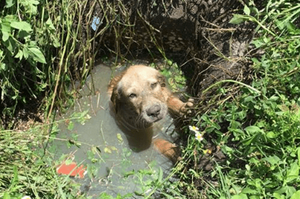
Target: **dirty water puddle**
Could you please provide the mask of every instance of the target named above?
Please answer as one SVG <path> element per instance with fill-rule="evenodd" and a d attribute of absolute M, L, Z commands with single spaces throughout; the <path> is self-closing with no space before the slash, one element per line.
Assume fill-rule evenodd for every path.
<path fill-rule="evenodd" d="M 145 150 L 136 150 L 133 146 L 136 144 L 143 148 L 143 140 L 138 143 L 132 143 L 118 127 L 114 119 L 111 114 L 109 106 L 109 99 L 107 93 L 107 86 L 111 78 L 112 72 L 110 68 L 103 65 L 97 65 L 93 72 L 80 92 L 82 96 L 68 113 L 57 119 L 62 122 L 59 126 L 60 130 L 52 147 L 55 148 L 56 159 L 60 158 L 61 164 L 57 171 L 61 173 L 70 172 L 71 176 L 76 175 L 76 180 L 81 183 L 81 191 L 85 192 L 88 196 L 98 196 L 104 192 L 113 196 L 119 194 L 124 195 L 130 193 L 135 193 L 135 197 L 151 192 L 151 183 L 159 179 L 162 175 L 167 176 L 172 166 L 172 162 L 167 158 L 162 155 L 154 148 L 153 143 L 149 146 L 144 146 Z M 159 140 L 168 140 L 172 142 L 176 137 L 172 123 L 172 119 L 168 116 L 161 121 L 156 125 L 152 136 Z M 96 91 L 97 95 L 91 95 L 93 88 Z M 72 120 L 75 116 L 80 116 L 80 119 Z M 78 175 L 75 174 L 78 170 Z"/>

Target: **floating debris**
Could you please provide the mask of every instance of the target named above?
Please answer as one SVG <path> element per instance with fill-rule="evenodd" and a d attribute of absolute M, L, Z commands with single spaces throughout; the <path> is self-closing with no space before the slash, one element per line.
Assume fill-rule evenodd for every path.
<path fill-rule="evenodd" d="M 60 174 L 68 175 L 74 177 L 78 176 L 80 178 L 84 178 L 84 175 L 87 173 L 86 168 L 84 165 L 77 166 L 77 163 L 73 162 L 72 162 L 69 164 L 68 164 L 65 162 L 64 161 L 57 169 L 57 173 Z"/>

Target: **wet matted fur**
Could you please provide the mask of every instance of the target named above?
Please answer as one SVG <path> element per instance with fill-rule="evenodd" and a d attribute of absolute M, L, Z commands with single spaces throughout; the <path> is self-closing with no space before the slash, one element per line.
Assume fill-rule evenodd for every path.
<path fill-rule="evenodd" d="M 179 115 L 185 112 L 189 106 L 193 106 L 191 102 L 184 103 L 170 92 L 166 86 L 165 79 L 159 72 L 153 68 L 142 65 L 135 65 L 131 66 L 121 74 L 113 79 L 110 83 L 108 89 L 115 114 L 120 123 L 127 129 L 145 129 L 149 127 L 154 123 L 162 119 L 169 112 L 173 115 Z"/>

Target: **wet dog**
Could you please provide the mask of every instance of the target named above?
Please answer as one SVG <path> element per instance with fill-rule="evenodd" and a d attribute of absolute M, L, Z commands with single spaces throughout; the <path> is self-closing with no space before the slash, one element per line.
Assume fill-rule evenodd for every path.
<path fill-rule="evenodd" d="M 153 68 L 142 65 L 133 65 L 119 75 L 112 79 L 109 85 L 108 92 L 109 92 L 112 106 L 116 118 L 120 125 L 127 131 L 131 133 L 134 132 L 140 138 L 136 138 L 140 143 L 141 139 L 146 139 L 148 143 L 152 141 L 152 135 L 146 136 L 146 133 L 153 124 L 163 119 L 169 111 L 172 115 L 180 115 L 185 113 L 193 104 L 191 101 L 183 102 L 178 98 L 172 94 L 166 86 L 165 78 L 158 71 Z M 174 146 L 173 144 L 168 146 Z"/>

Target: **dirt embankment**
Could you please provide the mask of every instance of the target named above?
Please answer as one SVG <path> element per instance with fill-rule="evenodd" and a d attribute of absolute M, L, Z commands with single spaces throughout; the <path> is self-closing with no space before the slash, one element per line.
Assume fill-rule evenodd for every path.
<path fill-rule="evenodd" d="M 112 16 L 106 17 L 101 12 L 101 7 L 111 5 L 108 0 L 103 5 L 97 4 L 94 8 L 95 16 L 103 19 L 98 30 L 103 30 L 109 23 L 111 27 L 106 30 L 107 34 L 96 39 L 99 48 L 113 51 L 122 54 L 128 59 L 135 58 L 152 58 L 156 55 L 161 57 L 164 56 L 178 63 L 184 72 L 188 80 L 188 91 L 194 96 L 200 96 L 202 91 L 215 82 L 224 79 L 232 79 L 245 81 L 248 72 L 247 65 L 244 55 L 248 53 L 247 48 L 252 36 L 253 27 L 251 25 L 237 26 L 229 23 L 233 13 L 242 8 L 243 6 L 238 0 L 212 1 L 194 0 L 184 1 L 156 1 L 149 3 L 144 1 L 134 0 L 129 1 L 122 1 L 118 4 L 113 4 L 113 8 L 120 14 L 118 19 Z M 116 23 L 118 20 L 123 22 L 123 24 Z"/>

